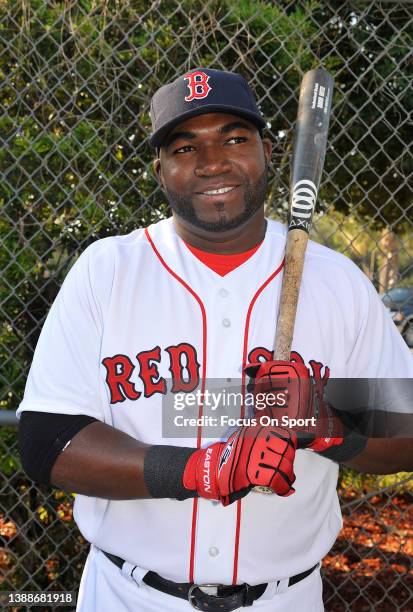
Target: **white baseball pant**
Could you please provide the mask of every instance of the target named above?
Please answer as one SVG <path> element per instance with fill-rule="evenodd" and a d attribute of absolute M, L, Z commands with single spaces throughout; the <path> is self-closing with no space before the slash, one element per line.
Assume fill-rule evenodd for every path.
<path fill-rule="evenodd" d="M 165 594 L 145 584 L 140 579 L 145 574 L 146 570 L 134 572 L 135 579 L 131 578 L 128 571 L 123 573 L 98 549 L 92 545 L 84 569 L 79 590 L 76 612 L 137 612 L 189 612 L 194 610 L 190 603 L 176 597 Z M 324 608 L 322 600 L 322 583 L 320 571 L 317 567 L 309 576 L 293 586 L 289 587 L 280 583 L 277 594 L 273 592 L 275 588 L 268 587 L 262 596 L 254 602 L 252 609 L 262 612 L 324 612 Z M 249 608 L 238 608 L 241 611 Z"/>

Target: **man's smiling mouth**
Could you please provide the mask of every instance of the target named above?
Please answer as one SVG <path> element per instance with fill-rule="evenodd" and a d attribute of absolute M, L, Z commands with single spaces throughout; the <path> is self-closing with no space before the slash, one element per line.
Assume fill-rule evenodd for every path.
<path fill-rule="evenodd" d="M 225 194 L 230 192 L 234 190 L 239 186 L 237 185 L 232 185 L 234 186 L 223 187 L 215 189 L 206 190 L 201 192 L 197 192 L 199 196 L 200 195 L 203 195 L 212 196 Z"/>

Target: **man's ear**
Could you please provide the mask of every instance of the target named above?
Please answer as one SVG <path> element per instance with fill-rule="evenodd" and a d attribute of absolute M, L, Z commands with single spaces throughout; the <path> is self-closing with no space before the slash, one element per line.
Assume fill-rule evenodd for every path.
<path fill-rule="evenodd" d="M 263 138 L 262 141 L 265 156 L 268 168 L 269 167 L 271 167 L 271 162 L 272 144 L 271 140 L 267 138 Z"/>
<path fill-rule="evenodd" d="M 155 177 L 159 185 L 163 190 L 164 188 L 163 182 L 162 178 L 162 175 L 161 162 L 159 158 L 156 158 L 153 162 L 153 169 Z"/>

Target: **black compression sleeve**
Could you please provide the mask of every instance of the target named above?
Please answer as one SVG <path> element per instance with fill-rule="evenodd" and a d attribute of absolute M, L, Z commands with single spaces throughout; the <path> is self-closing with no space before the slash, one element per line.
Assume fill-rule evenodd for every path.
<path fill-rule="evenodd" d="M 341 422 L 343 429 L 343 444 L 332 446 L 323 451 L 317 452 L 322 456 L 326 457 L 338 463 L 342 463 L 354 457 L 363 451 L 367 443 L 368 435 L 368 430 L 367 426 L 366 415 L 364 411 L 358 412 L 348 412 L 336 409 L 329 404 L 333 419 L 337 419 Z"/>
<path fill-rule="evenodd" d="M 341 445 L 332 446 L 325 450 L 317 453 L 322 456 L 326 457 L 338 463 L 342 463 L 354 457 L 363 451 L 367 443 L 367 437 L 352 431 L 346 435 Z"/>
<path fill-rule="evenodd" d="M 98 419 L 84 415 L 68 415 L 57 413 L 52 413 L 29 411 L 23 411 L 20 417 L 19 430 L 19 451 L 23 467 L 30 478 L 36 482 L 44 484 L 50 484 L 50 473 L 56 458 L 70 440 L 84 427 Z"/>
<path fill-rule="evenodd" d="M 181 501 L 188 498 L 192 498 L 197 496 L 195 491 L 190 491 L 183 486 L 183 475 L 185 467 L 189 458 L 197 449 L 192 448 L 171 446 L 163 445 L 155 445 L 150 447 L 146 453 L 144 463 L 144 479 L 148 490 L 154 498 L 173 498 Z"/>

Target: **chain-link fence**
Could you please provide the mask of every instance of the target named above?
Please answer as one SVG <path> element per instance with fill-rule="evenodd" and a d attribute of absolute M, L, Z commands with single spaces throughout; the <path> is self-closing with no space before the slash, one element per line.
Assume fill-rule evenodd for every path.
<path fill-rule="evenodd" d="M 1 409 L 17 409 L 41 325 L 73 258 L 94 240 L 107 235 L 124 233 L 168 215 L 168 207 L 150 169 L 153 153 L 148 147 L 150 97 L 157 87 L 189 68 L 208 66 L 239 71 L 249 80 L 256 94 L 274 146 L 267 215 L 284 220 L 287 206 L 290 153 L 299 82 L 304 71 L 321 64 L 336 76 L 329 145 L 313 238 L 348 255 L 358 263 L 381 292 L 398 285 L 413 286 L 411 114 L 413 104 L 411 62 L 413 11 L 412 2 L 381 2 L 230 0 L 0 0 L 0 102 L 0 149 L 1 329 Z M 346 524 L 334 549 L 324 563 L 325 604 L 327 610 L 413 610 L 412 529 L 411 486 L 343 472 L 340 491 Z M 20 469 L 14 428 L 0 428 L 1 485 L 0 496 L 0 589 L 76 589 L 87 547 L 72 521 L 70 496 L 31 485 Z"/>

